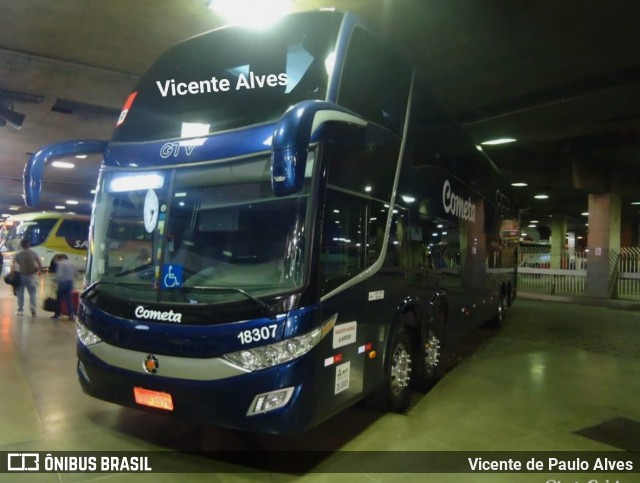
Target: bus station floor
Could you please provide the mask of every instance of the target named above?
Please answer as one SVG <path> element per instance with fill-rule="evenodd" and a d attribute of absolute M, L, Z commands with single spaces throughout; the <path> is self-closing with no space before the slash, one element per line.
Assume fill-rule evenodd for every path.
<path fill-rule="evenodd" d="M 407 414 L 383 414 L 358 404 L 300 436 L 279 436 L 244 433 L 127 409 L 84 396 L 77 381 L 75 363 L 75 323 L 67 319 L 51 320 L 40 308 L 36 317 L 15 315 L 17 301 L 6 284 L 0 285 L 0 452 L 56 451 L 89 451 L 164 452 L 169 466 L 196 468 L 200 473 L 171 474 L 71 473 L 0 474 L 0 481 L 37 482 L 160 482 L 321 481 L 369 481 L 497 482 L 600 481 L 640 482 L 640 473 L 626 474 L 453 473 L 447 474 L 421 469 L 417 455 L 431 456 L 436 451 L 474 452 L 479 451 L 623 451 L 640 452 L 640 312 L 520 297 L 507 314 L 506 326 L 497 331 L 480 328 L 445 359 L 446 371 L 439 382 L 429 393 L 416 395 Z M 400 472 L 362 467 L 341 469 L 340 455 L 358 451 L 376 457 L 378 451 L 401 457 L 409 455 L 408 464 L 417 464 Z M 301 474 L 262 471 L 250 460 L 269 451 L 279 458 L 294 460 L 321 452 L 322 458 Z M 222 472 L 215 451 L 247 451 L 246 465 L 229 463 Z M 38 304 L 47 290 L 43 281 Z"/>

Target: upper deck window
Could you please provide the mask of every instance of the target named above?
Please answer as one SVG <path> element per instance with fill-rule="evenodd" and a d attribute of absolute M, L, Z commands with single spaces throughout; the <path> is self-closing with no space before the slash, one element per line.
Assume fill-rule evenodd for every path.
<path fill-rule="evenodd" d="M 311 12 L 288 17 L 268 30 L 257 30 L 244 27 L 234 27 L 217 30 L 190 39 L 175 46 L 162 55 L 141 79 L 125 119 L 115 130 L 113 140 L 117 142 L 134 142 L 199 136 L 276 120 L 292 105 L 307 99 L 325 100 L 329 76 L 325 61 L 334 52 L 342 15 L 334 12 Z"/>
<path fill-rule="evenodd" d="M 343 70 L 338 97 L 338 103 L 360 114 L 366 118 L 399 134 L 402 130 L 407 102 L 411 76 L 411 71 L 400 59 L 387 49 L 382 46 L 375 37 L 362 28 L 356 27 L 351 37 Z"/>

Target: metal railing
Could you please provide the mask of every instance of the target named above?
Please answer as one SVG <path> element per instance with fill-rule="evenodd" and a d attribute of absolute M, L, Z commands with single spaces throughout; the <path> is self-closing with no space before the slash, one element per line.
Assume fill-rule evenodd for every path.
<path fill-rule="evenodd" d="M 546 246 L 520 247 L 519 253 L 518 286 L 520 290 L 540 293 L 553 294 L 581 295 L 585 293 L 585 289 L 587 270 L 587 255 L 586 251 L 568 250 L 562 250 L 557 263 L 552 263 L 552 257 L 550 247 Z M 611 298 L 634 300 L 640 300 L 640 247 L 624 247 L 609 252 L 609 277 L 608 282 L 609 294 Z M 556 265 L 560 268 L 550 268 Z"/>
<path fill-rule="evenodd" d="M 619 251 L 617 265 L 617 273 L 616 294 L 617 298 L 631 300 L 640 300 L 640 247 L 622 247 Z"/>

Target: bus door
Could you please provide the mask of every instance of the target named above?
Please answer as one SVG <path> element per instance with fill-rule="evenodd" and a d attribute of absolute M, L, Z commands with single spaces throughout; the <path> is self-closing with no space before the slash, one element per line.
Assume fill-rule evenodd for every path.
<path fill-rule="evenodd" d="M 327 344 L 327 353 L 322 357 L 319 381 L 320 391 L 332 400 L 331 408 L 345 403 L 363 391 L 363 358 L 358 352 L 358 348 L 364 339 L 363 333 L 366 329 L 367 289 L 366 283 L 353 283 L 354 277 L 365 269 L 365 243 L 363 226 L 366 220 L 366 203 L 355 202 L 347 195 L 330 187 L 327 192 L 323 224 L 323 240 L 320 253 L 321 290 L 325 297 L 322 305 L 324 319 L 335 318 L 335 326 Z"/>

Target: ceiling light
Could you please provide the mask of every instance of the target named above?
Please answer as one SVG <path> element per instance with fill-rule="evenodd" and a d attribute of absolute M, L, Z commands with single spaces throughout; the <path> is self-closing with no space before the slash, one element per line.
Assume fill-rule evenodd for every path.
<path fill-rule="evenodd" d="M 96 194 L 97 190 L 96 189 L 92 189 L 91 191 L 90 189 L 90 194 Z"/>
<path fill-rule="evenodd" d="M 510 184 L 512 185 L 510 186 L 517 187 L 524 187 L 528 186 L 528 184 L 524 182 L 515 182 Z"/>
<path fill-rule="evenodd" d="M 589 216 L 589 213 L 587 212 L 582 212 L 581 215 L 584 216 Z"/>
<path fill-rule="evenodd" d="M 548 199 L 549 197 L 548 195 L 544 194 L 539 194 L 534 196 L 535 199 Z"/>
<path fill-rule="evenodd" d="M 73 163 L 61 161 L 53 161 L 51 164 L 52 167 L 66 169 L 71 169 L 75 167 L 75 164 Z"/>
<path fill-rule="evenodd" d="M 516 138 L 499 138 L 495 139 L 484 141 L 479 144 L 483 145 L 496 145 L 505 144 L 509 143 L 516 142 Z"/>
<path fill-rule="evenodd" d="M 9 207 L 9 210 L 12 211 L 19 211 L 21 207 L 13 205 Z"/>
<path fill-rule="evenodd" d="M 65 203 L 68 205 L 77 205 L 79 202 L 75 200 L 67 200 Z"/>
<path fill-rule="evenodd" d="M 401 195 L 402 200 L 406 203 L 411 203 L 415 202 L 415 198 L 410 196 L 403 195 L 402 197 Z"/>
<path fill-rule="evenodd" d="M 80 159 L 86 159 L 87 157 L 87 155 L 76 155 L 75 158 Z"/>
<path fill-rule="evenodd" d="M 10 216 L 11 216 L 11 215 L 7 213 L 4 213 L 0 215 L 1 217 L 6 218 Z"/>
<path fill-rule="evenodd" d="M 207 6 L 230 23 L 242 23 L 249 24 L 260 27 L 268 26 L 292 10 L 292 0 L 211 0 Z"/>
<path fill-rule="evenodd" d="M 634 201 L 636 202 L 632 202 L 631 205 L 640 205 L 640 201 Z"/>
<path fill-rule="evenodd" d="M 66 209 L 66 206 L 62 205 L 57 205 L 56 204 L 55 209 L 62 210 Z"/>
<path fill-rule="evenodd" d="M 531 228 L 537 228 L 537 225 L 533 224 L 529 224 L 528 227 Z"/>
<path fill-rule="evenodd" d="M 531 220 L 530 223 L 532 224 L 536 224 L 540 222 L 537 220 Z"/>
<path fill-rule="evenodd" d="M 372 187 L 370 186 L 365 186 L 364 190 L 366 191 L 364 192 L 370 192 L 372 191 Z"/>

